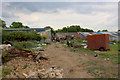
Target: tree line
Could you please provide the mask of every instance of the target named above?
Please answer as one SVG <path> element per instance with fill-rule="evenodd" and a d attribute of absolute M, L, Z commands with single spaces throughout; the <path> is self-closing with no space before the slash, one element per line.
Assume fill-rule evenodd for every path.
<path fill-rule="evenodd" d="M 56 32 L 95 32 L 91 29 L 89 29 L 85 28 L 87 29 L 82 28 L 78 25 L 74 25 L 70 26 L 64 27 L 61 29 L 56 30 Z"/>
<path fill-rule="evenodd" d="M 89 29 L 85 28 L 85 29 L 80 27 L 79 25 L 74 25 L 70 26 L 64 27 L 61 29 L 55 30 L 50 26 L 43 27 L 46 29 L 51 29 L 51 32 L 55 34 L 55 33 L 62 32 L 95 32 L 91 29 Z M 29 27 L 24 25 L 20 22 L 12 22 L 12 24 L 8 27 L 6 26 L 6 22 L 4 20 L 0 19 L 0 26 L 3 28 L 29 28 Z M 96 32 L 108 32 L 108 30 L 99 30 Z"/>

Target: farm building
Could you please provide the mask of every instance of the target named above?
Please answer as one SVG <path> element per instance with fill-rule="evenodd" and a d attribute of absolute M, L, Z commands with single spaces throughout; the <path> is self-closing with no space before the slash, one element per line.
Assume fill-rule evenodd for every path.
<path fill-rule="evenodd" d="M 42 36 L 46 37 L 47 40 L 51 40 L 51 29 L 38 28 L 14 28 L 10 29 L 4 29 L 2 30 L 7 32 L 14 31 L 35 31 Z"/>
<path fill-rule="evenodd" d="M 56 33 L 56 35 L 61 36 L 75 36 L 76 33 Z"/>
<path fill-rule="evenodd" d="M 69 36 L 77 38 L 80 38 L 80 34 L 79 34 L 75 32 L 71 33 L 73 32 L 69 33 L 71 32 L 67 33 L 56 33 L 56 36 L 63 36 L 64 37 Z"/>
<path fill-rule="evenodd" d="M 81 39 L 84 39 L 82 40 L 87 39 L 87 36 L 90 35 L 94 35 L 105 34 L 109 34 L 110 38 L 109 36 L 109 40 L 113 40 L 111 41 L 115 40 L 118 41 L 118 36 L 119 38 L 118 33 L 119 32 L 78 32 L 78 34 L 80 34 Z"/>

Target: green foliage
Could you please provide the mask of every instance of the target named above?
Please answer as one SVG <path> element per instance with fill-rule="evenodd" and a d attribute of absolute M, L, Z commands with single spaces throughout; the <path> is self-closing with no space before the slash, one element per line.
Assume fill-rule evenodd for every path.
<path fill-rule="evenodd" d="M 40 41 L 41 40 L 41 36 L 35 32 L 33 31 L 29 32 L 23 31 L 18 31 L 8 32 L 4 32 L 3 30 L 2 36 L 3 38 L 2 39 L 3 43 L 5 41 L 24 41 L 35 40 Z"/>
<path fill-rule="evenodd" d="M 117 43 L 120 41 L 113 40 L 110 42 Z"/>
<path fill-rule="evenodd" d="M 108 30 L 99 30 L 96 32 L 108 32 Z"/>
<path fill-rule="evenodd" d="M 31 41 L 26 41 L 22 42 L 14 42 L 13 45 L 15 48 L 22 49 L 29 49 L 35 47 L 36 47 L 36 43 Z"/>
<path fill-rule="evenodd" d="M 24 26 L 21 22 L 13 22 L 10 26 L 10 28 L 30 28 L 28 26 Z"/>
<path fill-rule="evenodd" d="M 55 36 L 55 31 L 54 30 L 51 26 L 47 26 L 43 28 L 46 29 L 51 29 L 51 34 L 52 32 Z"/>
<path fill-rule="evenodd" d="M 110 51 L 106 51 L 100 52 L 102 51 L 95 52 L 94 50 L 90 50 L 86 48 L 85 49 L 83 48 L 78 49 L 82 51 L 83 51 L 83 52 L 91 54 L 95 54 L 95 53 L 99 54 L 100 57 L 104 59 L 107 58 L 109 58 L 112 63 L 115 64 L 120 64 L 120 63 L 119 59 L 118 61 L 119 57 L 118 55 L 120 55 L 120 53 L 118 53 L 118 42 L 116 45 L 112 44 L 110 44 Z"/>
<path fill-rule="evenodd" d="M 78 25 L 74 25 L 70 26 L 64 27 L 61 29 L 56 30 L 56 32 L 93 32 L 93 30 L 89 29 L 84 29 L 82 28 Z"/>
<path fill-rule="evenodd" d="M 6 22 L 1 19 L 0 20 L 0 27 L 5 28 L 6 28 Z"/>
<path fill-rule="evenodd" d="M 3 76 L 10 74 L 11 71 L 7 69 L 3 69 L 2 72 Z"/>

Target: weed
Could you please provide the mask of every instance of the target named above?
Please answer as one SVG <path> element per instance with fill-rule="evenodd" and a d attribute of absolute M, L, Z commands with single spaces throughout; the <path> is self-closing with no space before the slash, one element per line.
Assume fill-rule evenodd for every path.
<path fill-rule="evenodd" d="M 25 64 L 22 69 L 26 69 L 28 66 L 29 65 Z"/>
<path fill-rule="evenodd" d="M 7 69 L 3 69 L 2 72 L 3 76 L 10 74 L 11 71 Z"/>
<path fill-rule="evenodd" d="M 87 64 L 94 65 L 96 65 L 96 62 L 88 61 Z"/>
<path fill-rule="evenodd" d="M 12 69 L 15 71 L 18 69 L 16 68 Z"/>
<path fill-rule="evenodd" d="M 91 73 L 94 77 L 99 78 L 103 78 L 103 73 L 104 67 L 103 69 L 100 65 L 99 67 L 91 67 L 87 69 L 89 73 Z"/>

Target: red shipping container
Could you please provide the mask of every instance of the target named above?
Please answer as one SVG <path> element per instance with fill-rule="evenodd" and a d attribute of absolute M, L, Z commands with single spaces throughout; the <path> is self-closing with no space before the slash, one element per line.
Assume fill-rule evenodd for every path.
<path fill-rule="evenodd" d="M 87 40 L 87 45 L 88 49 L 95 50 L 101 50 L 99 51 L 109 50 L 110 49 L 109 44 L 109 35 L 107 34 L 101 34 L 99 35 L 88 35 Z"/>

